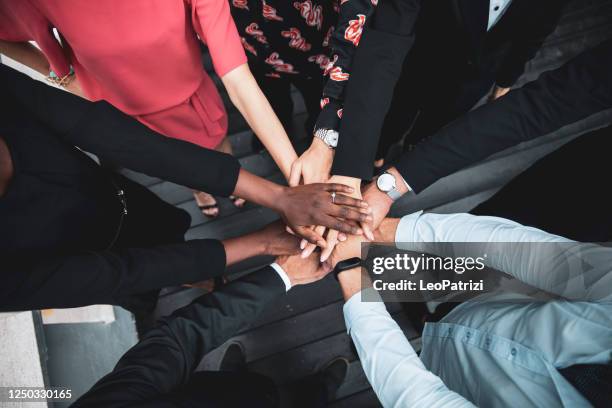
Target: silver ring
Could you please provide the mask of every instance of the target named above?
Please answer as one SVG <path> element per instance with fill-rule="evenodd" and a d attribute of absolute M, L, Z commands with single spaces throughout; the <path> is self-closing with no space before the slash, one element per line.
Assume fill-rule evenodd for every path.
<path fill-rule="evenodd" d="M 332 203 L 336 204 L 335 203 L 336 192 L 333 192 L 331 193 Z"/>

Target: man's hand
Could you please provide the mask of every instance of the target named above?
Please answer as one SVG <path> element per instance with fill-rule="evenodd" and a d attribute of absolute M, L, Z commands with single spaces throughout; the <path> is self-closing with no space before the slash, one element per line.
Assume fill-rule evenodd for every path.
<path fill-rule="evenodd" d="M 505 95 L 509 92 L 511 88 L 508 88 L 500 87 L 496 85 L 489 96 L 489 102 L 494 101 Z"/>
<path fill-rule="evenodd" d="M 380 223 L 384 220 L 394 202 L 389 195 L 379 190 L 376 184 L 376 179 L 362 189 L 363 199 L 368 202 L 373 220 L 369 227 L 372 232 L 379 228 Z M 396 183 L 396 188 L 401 195 L 406 194 L 409 190 L 404 180 L 395 167 L 391 167 L 386 171 L 395 177 Z"/>
<path fill-rule="evenodd" d="M 285 224 L 279 220 L 268 225 L 257 233 L 258 239 L 263 244 L 263 254 L 272 256 L 291 255 L 299 254 L 300 252 L 299 243 L 300 239 L 286 231 Z"/>
<path fill-rule="evenodd" d="M 289 179 L 289 186 L 298 186 L 303 179 L 303 184 L 319 183 L 328 181 L 333 160 L 334 154 L 334 150 L 329 148 L 320 138 L 314 137 L 311 146 L 298 159 L 293 162 Z"/>
<path fill-rule="evenodd" d="M 333 270 L 327 265 L 319 265 L 318 258 L 315 254 L 313 254 L 307 258 L 303 258 L 299 255 L 289 256 L 282 256 L 277 258 L 276 262 L 285 272 L 289 277 L 292 287 L 294 286 L 306 284 L 320 280 Z"/>
<path fill-rule="evenodd" d="M 356 223 L 371 222 L 367 203 L 362 200 L 350 197 L 344 194 L 354 194 L 355 188 L 335 183 L 326 184 L 319 183 L 285 188 L 277 198 L 275 208 L 292 231 L 309 242 L 325 248 L 326 243 L 321 234 L 315 232 L 308 226 L 315 225 L 320 225 L 350 234 L 361 234 L 361 230 Z M 332 201 L 333 192 L 335 196 Z"/>

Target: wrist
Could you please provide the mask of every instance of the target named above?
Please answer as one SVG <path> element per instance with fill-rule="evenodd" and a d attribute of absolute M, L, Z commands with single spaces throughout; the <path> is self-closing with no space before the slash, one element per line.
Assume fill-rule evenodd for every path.
<path fill-rule="evenodd" d="M 267 204 L 264 204 L 264 206 L 271 209 L 276 212 L 280 214 L 284 214 L 284 209 L 286 206 L 285 202 L 289 188 L 289 187 L 281 185 L 275 183 L 271 183 L 273 184 L 266 195 L 265 200 Z"/>
<path fill-rule="evenodd" d="M 386 172 L 394 176 L 394 177 L 396 181 L 396 190 L 401 194 L 399 195 L 403 195 L 410 191 L 410 190 L 407 183 L 403 177 L 395 167 L 390 167 Z"/>
<path fill-rule="evenodd" d="M 347 301 L 353 296 L 358 293 L 362 290 L 361 286 L 361 267 L 357 267 L 352 269 L 344 271 L 338 274 L 338 281 L 341 287 L 342 292 L 344 300 Z"/>
<path fill-rule="evenodd" d="M 310 147 L 313 151 L 324 154 L 329 155 L 333 155 L 334 151 L 335 150 L 328 145 L 321 139 L 315 136 Z"/>
<path fill-rule="evenodd" d="M 353 177 L 345 176 L 333 175 L 330 181 L 337 183 L 346 185 L 355 189 L 355 192 L 359 192 L 361 189 L 360 190 L 361 183 L 361 179 Z"/>

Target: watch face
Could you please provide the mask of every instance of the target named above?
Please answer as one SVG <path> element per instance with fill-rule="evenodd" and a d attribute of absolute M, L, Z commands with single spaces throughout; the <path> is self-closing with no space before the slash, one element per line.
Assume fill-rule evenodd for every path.
<path fill-rule="evenodd" d="M 377 182 L 377 187 L 383 192 L 387 193 L 395 188 L 395 178 L 391 174 L 385 173 L 378 177 Z"/>

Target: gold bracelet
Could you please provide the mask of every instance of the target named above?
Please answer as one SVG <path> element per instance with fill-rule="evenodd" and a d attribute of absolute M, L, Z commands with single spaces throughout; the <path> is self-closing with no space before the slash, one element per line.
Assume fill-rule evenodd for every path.
<path fill-rule="evenodd" d="M 62 77 L 58 77 L 53 71 L 50 71 L 50 73 L 48 77 L 47 76 L 47 81 L 61 87 L 65 88 L 74 80 L 75 74 L 73 69 L 71 68 L 70 72 Z"/>

